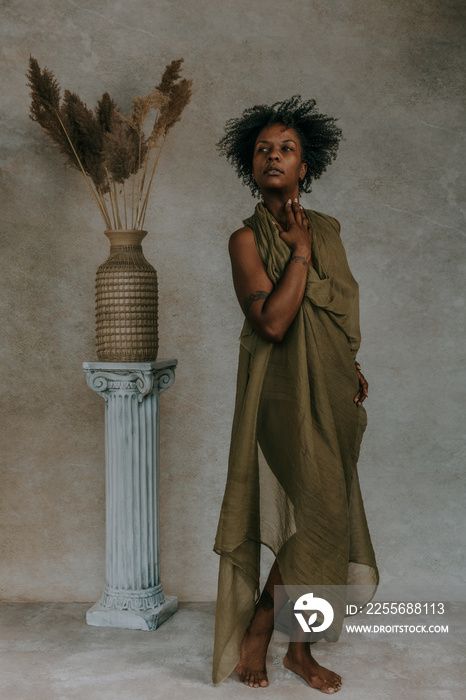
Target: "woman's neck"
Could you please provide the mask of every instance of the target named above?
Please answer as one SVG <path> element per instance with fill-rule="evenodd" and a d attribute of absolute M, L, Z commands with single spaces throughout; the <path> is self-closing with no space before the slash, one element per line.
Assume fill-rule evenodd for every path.
<path fill-rule="evenodd" d="M 299 188 L 296 188 L 295 192 L 285 196 L 283 193 L 273 193 L 271 194 L 262 192 L 262 199 L 265 207 L 272 215 L 279 224 L 286 231 L 288 227 L 286 212 L 286 203 L 290 198 L 293 202 L 294 197 L 299 199 Z"/>

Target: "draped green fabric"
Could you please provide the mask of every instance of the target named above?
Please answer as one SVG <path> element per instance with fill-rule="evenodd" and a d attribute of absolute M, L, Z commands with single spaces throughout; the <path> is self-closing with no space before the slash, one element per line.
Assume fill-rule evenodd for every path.
<path fill-rule="evenodd" d="M 366 426 L 366 410 L 352 401 L 359 389 L 354 361 L 360 342 L 358 285 L 350 271 L 336 220 L 320 212 L 304 210 L 313 231 L 313 267 L 309 267 L 305 295 L 297 314 L 281 343 L 269 343 L 262 339 L 246 320 L 241 333 L 236 395 L 227 480 L 213 551 L 220 555 L 212 677 L 216 685 L 230 674 L 239 659 L 240 645 L 260 594 L 260 550 L 263 543 L 275 553 L 284 585 L 328 584 L 333 585 L 360 584 L 377 586 L 379 577 L 358 481 L 357 464 L 362 437 Z M 279 236 L 271 213 L 260 203 L 245 224 L 252 228 L 258 252 L 274 285 L 279 281 L 291 256 L 290 249 Z M 331 628 L 326 638 L 333 641 L 338 637 L 338 629 Z"/>

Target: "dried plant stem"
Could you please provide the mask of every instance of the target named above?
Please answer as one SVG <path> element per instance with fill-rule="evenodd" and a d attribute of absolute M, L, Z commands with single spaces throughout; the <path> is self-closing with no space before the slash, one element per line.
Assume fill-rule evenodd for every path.
<path fill-rule="evenodd" d="M 135 212 L 134 219 L 137 224 L 139 210 L 139 206 L 141 197 L 141 172 L 139 169 L 137 175 L 135 175 L 135 179 L 137 176 L 137 183 L 136 188 L 137 194 Z"/>
<path fill-rule="evenodd" d="M 138 159 L 138 166 L 137 171 L 133 173 L 132 184 L 132 228 L 134 229 L 136 226 L 138 206 L 140 196 L 139 193 L 140 183 L 141 161 L 141 132 L 139 132 Z"/>
<path fill-rule="evenodd" d="M 85 170 L 72 142 L 64 124 L 57 110 L 54 107 L 54 111 L 61 126 L 72 149 L 75 157 L 88 186 L 91 192 L 98 207 L 105 224 L 107 227 L 111 227 L 110 219 L 107 218 L 100 202 L 94 189 L 91 184 L 89 179 L 86 174 Z"/>
<path fill-rule="evenodd" d="M 147 189 L 142 208 L 140 217 L 138 223 L 139 228 L 143 228 L 145 219 L 149 197 L 156 169 L 163 147 L 167 137 L 167 134 L 165 134 L 161 143 L 156 157 L 154 162 L 150 179 Z"/>
<path fill-rule="evenodd" d="M 110 201 L 112 212 L 113 222 L 115 230 L 117 227 L 117 221 L 115 209 L 114 199 L 112 191 L 112 182 L 110 178 L 110 175 L 107 168 L 105 167 L 106 174 L 107 178 L 107 181 L 109 185 L 109 189 L 108 193 Z"/>
<path fill-rule="evenodd" d="M 125 222 L 125 229 L 129 228 L 128 227 L 127 222 L 127 211 L 126 200 L 125 185 L 124 180 L 122 184 L 123 192 L 124 214 Z"/>
<path fill-rule="evenodd" d="M 154 145 L 150 145 L 146 154 L 142 176 L 138 183 L 138 199 L 136 209 L 136 223 L 140 218 L 139 213 L 139 209 L 143 195 L 148 165 L 150 158 L 151 151 L 156 148 L 156 144 L 152 144 Z M 141 214 L 142 216 L 142 209 Z"/>
<path fill-rule="evenodd" d="M 109 190 L 109 195 L 112 212 L 113 222 L 115 230 L 117 227 L 116 221 L 115 210 L 111 190 Z"/>
<path fill-rule="evenodd" d="M 138 159 L 137 182 L 137 187 L 135 187 L 136 179 L 136 174 L 134 175 L 133 180 L 133 189 L 132 210 L 133 228 L 136 227 L 138 218 L 139 206 L 141 198 L 142 187 L 141 184 L 141 165 L 142 143 L 142 125 L 139 132 Z M 135 188 L 137 192 L 136 211 L 134 211 L 134 206 Z M 145 167 L 147 162 L 147 158 L 149 157 L 149 153 L 147 153 Z"/>
<path fill-rule="evenodd" d="M 135 225 L 134 212 L 134 208 L 135 188 L 135 184 L 136 176 L 137 175 L 133 174 L 132 181 L 132 193 L 131 198 L 132 196 L 131 203 L 131 226 L 133 230 Z"/>
<path fill-rule="evenodd" d="M 110 215 L 108 211 L 107 205 L 104 194 L 100 191 L 99 192 L 100 200 L 101 200 L 103 208 L 105 212 L 106 217 L 109 223 L 111 223 Z M 115 218 L 113 216 L 114 220 L 115 222 Z"/>
<path fill-rule="evenodd" d="M 116 187 L 116 183 L 113 181 L 114 198 L 115 202 L 115 208 L 117 220 L 118 225 L 119 229 L 122 229 L 121 219 L 120 219 L 118 203 L 118 199 Z"/>
<path fill-rule="evenodd" d="M 109 192 L 108 192 L 112 206 L 113 215 L 114 221 L 114 227 L 117 229 L 122 229 L 121 221 L 119 212 L 118 201 L 118 195 L 116 187 L 116 184 L 114 180 L 110 180 L 109 183 Z"/>

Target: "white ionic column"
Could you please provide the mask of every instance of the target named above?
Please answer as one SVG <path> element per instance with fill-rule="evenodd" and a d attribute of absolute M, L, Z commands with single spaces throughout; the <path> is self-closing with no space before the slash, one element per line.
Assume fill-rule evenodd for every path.
<path fill-rule="evenodd" d="M 163 360 L 151 363 L 108 363 L 90 362 L 83 363 L 88 386 L 105 398 L 106 509 L 106 585 L 101 599 L 86 614 L 88 625 L 148 630 L 155 629 L 177 610 L 177 597 L 164 595 L 160 578 L 159 562 L 160 555 L 158 510 L 159 476 L 159 395 L 173 384 L 177 360 Z"/>

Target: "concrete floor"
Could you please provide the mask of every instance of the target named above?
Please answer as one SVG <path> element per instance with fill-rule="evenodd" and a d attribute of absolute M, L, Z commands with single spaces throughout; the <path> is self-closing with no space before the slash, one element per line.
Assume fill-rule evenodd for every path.
<path fill-rule="evenodd" d="M 82 603 L 0 603 L 0 700 L 146 700 L 211 699 L 232 700 L 255 697 L 300 700 L 325 697 L 319 691 L 309 688 L 301 679 L 284 668 L 281 661 L 286 649 L 286 643 L 271 642 L 268 658 L 269 688 L 251 689 L 239 683 L 236 673 L 215 688 L 210 680 L 215 603 L 181 603 L 179 611 L 156 631 L 147 632 L 91 627 L 85 623 L 85 614 L 90 605 Z M 317 644 L 313 652 L 319 662 L 338 672 L 343 677 L 343 687 L 337 697 L 347 700 L 434 700 L 461 700 L 465 698 L 464 646 L 442 640 L 423 643 L 396 642 Z"/>

